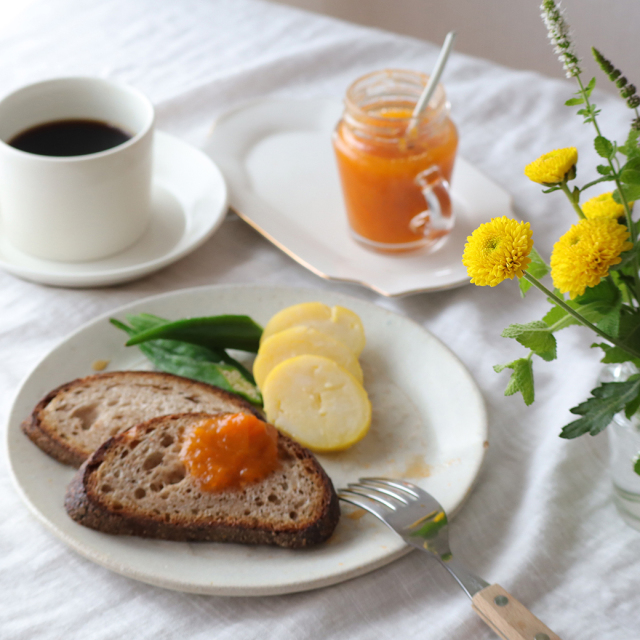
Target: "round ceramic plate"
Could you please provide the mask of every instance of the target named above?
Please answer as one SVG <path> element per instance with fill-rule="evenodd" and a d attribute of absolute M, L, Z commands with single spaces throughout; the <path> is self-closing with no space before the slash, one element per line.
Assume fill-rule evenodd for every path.
<path fill-rule="evenodd" d="M 470 374 L 446 346 L 414 322 L 368 302 L 318 290 L 249 286 L 222 286 L 191 289 L 153 297 L 123 307 L 84 326 L 48 353 L 22 384 L 11 410 L 7 433 L 10 464 L 18 491 L 39 520 L 77 552 L 101 565 L 126 576 L 166 588 L 203 594 L 245 596 L 291 593 L 330 585 L 365 573 L 394 560 L 409 550 L 398 536 L 370 516 L 343 504 L 341 520 L 331 540 L 315 548 L 298 550 L 213 543 L 183 543 L 106 535 L 80 526 L 66 516 L 62 498 L 75 470 L 51 459 L 21 433 L 20 423 L 47 392 L 66 381 L 92 373 L 91 366 L 95 360 L 109 360 L 108 371 L 145 367 L 145 361 L 137 349 L 124 347 L 124 335 L 108 322 L 108 317 L 125 318 L 126 314 L 146 312 L 169 318 L 224 314 L 248 314 L 263 326 L 275 312 L 289 305 L 314 300 L 346 306 L 361 315 L 368 343 L 361 357 L 366 387 L 374 407 L 371 430 L 361 442 L 341 453 L 317 456 L 337 488 L 366 475 L 409 479 L 432 493 L 452 516 L 467 495 L 479 471 L 487 443 L 487 420 L 483 400 Z"/>
<path fill-rule="evenodd" d="M 227 179 L 230 206 L 244 220 L 296 261 L 323 278 L 360 284 L 386 296 L 398 296 L 446 289 L 470 283 L 461 259 L 466 239 L 478 225 L 498 216 L 512 216 L 511 196 L 462 157 L 457 158 L 452 179 L 452 198 L 456 221 L 455 228 L 442 246 L 430 253 L 422 251 L 391 255 L 370 251 L 357 244 L 350 236 L 336 164 L 331 142 L 332 134 L 344 107 L 336 100 L 262 100 L 243 106 L 224 115 L 217 120 L 204 150 L 217 164 Z"/>
<path fill-rule="evenodd" d="M 30 256 L 12 246 L 0 231 L 0 267 L 21 278 L 49 285 L 69 287 L 92 287 L 112 285 L 133 280 L 158 270 L 178 260 L 202 245 L 215 231 L 223 221 L 227 211 L 227 191 L 224 179 L 216 165 L 202 152 L 174 137 L 157 131 L 154 137 L 152 200 L 152 216 L 149 226 L 141 239 L 129 248 L 113 256 L 94 261 L 68 263 L 41 259 Z"/>

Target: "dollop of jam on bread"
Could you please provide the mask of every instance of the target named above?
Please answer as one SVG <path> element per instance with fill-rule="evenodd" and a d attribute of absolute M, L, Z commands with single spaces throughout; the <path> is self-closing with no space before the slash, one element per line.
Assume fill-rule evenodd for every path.
<path fill-rule="evenodd" d="M 217 491 L 229 489 L 239 489 L 249 484 L 261 481 L 278 468 L 278 431 L 271 425 L 248 413 L 227 413 L 208 417 L 197 424 L 186 438 L 181 454 L 188 471 L 197 481 L 201 489 L 207 491 Z"/>

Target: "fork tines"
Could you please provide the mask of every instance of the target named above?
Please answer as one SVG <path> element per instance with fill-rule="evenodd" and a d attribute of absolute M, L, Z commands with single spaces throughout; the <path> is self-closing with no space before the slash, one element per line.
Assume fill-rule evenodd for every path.
<path fill-rule="evenodd" d="M 415 485 L 401 481 L 390 480 L 383 478 L 360 478 L 358 483 L 349 483 L 347 488 L 340 489 L 337 494 L 342 500 L 365 510 L 382 519 L 384 515 L 370 502 L 366 502 L 359 499 L 361 497 L 395 511 L 399 503 L 403 505 L 407 505 L 418 496 Z M 397 501 L 395 503 L 387 498 Z"/>
<path fill-rule="evenodd" d="M 415 485 L 406 481 L 375 477 L 365 477 L 359 479 L 360 483 L 368 485 L 381 485 L 395 488 L 416 498 L 420 497 L 421 489 Z"/>

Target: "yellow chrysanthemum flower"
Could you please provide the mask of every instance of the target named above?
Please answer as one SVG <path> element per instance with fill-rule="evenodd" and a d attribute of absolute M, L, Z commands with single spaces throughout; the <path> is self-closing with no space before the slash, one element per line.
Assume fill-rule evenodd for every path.
<path fill-rule="evenodd" d="M 546 184 L 555 184 L 563 181 L 566 175 L 575 165 L 578 159 L 577 149 L 573 147 L 554 150 L 543 155 L 536 160 L 525 167 L 524 174 L 531 180 L 537 183 Z"/>
<path fill-rule="evenodd" d="M 607 218 L 617 219 L 625 214 L 624 206 L 616 202 L 613 198 L 612 192 L 607 192 L 586 201 L 581 207 L 584 214 L 588 219 Z"/>
<path fill-rule="evenodd" d="M 529 223 L 517 222 L 504 216 L 500 218 L 493 218 L 490 222 L 482 224 L 467 239 L 462 260 L 473 283 L 479 286 L 495 286 L 507 278 L 511 279 L 515 276 L 520 278 L 531 260 L 528 256 L 533 246 L 532 234 Z"/>
<path fill-rule="evenodd" d="M 621 262 L 620 254 L 632 248 L 632 243 L 628 241 L 629 233 L 627 228 L 611 218 L 581 219 L 578 224 L 572 226 L 559 240 L 554 246 L 551 258 L 551 274 L 554 286 L 563 293 L 569 293 L 571 299 L 583 294 L 586 288 L 596 286 L 608 273 L 610 267 Z"/>

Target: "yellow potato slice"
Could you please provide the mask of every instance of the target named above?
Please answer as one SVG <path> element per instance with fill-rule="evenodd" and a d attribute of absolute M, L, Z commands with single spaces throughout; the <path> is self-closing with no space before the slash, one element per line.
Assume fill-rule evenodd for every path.
<path fill-rule="evenodd" d="M 342 342 L 313 328 L 300 325 L 275 333 L 261 343 L 258 353 L 253 365 L 253 372 L 257 385 L 261 389 L 267 376 L 274 367 L 285 360 L 297 356 L 306 354 L 323 356 L 334 361 L 348 371 L 362 384 L 363 376 L 362 370 L 355 353 Z"/>
<path fill-rule="evenodd" d="M 343 450 L 356 443 L 366 435 L 371 423 L 371 405 L 366 392 L 360 383 L 345 369 L 330 359 L 315 355 L 301 355 L 282 362 L 273 368 L 267 377 L 262 390 L 266 415 L 269 422 L 304 446 L 316 452 L 325 452 Z"/>
<path fill-rule="evenodd" d="M 340 306 L 329 307 L 321 302 L 307 302 L 285 308 L 273 316 L 264 329 L 261 340 L 265 340 L 271 336 L 294 326 L 302 325 L 316 329 L 344 343 L 359 357 L 365 345 L 364 327 L 358 315 L 352 311 Z"/>

